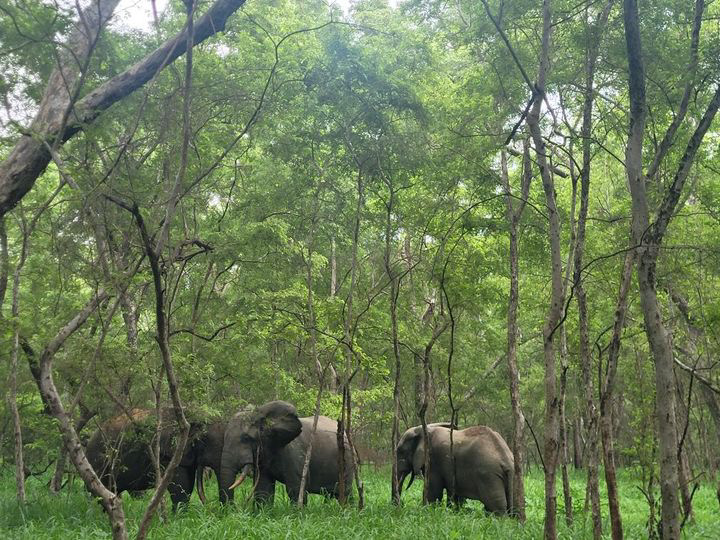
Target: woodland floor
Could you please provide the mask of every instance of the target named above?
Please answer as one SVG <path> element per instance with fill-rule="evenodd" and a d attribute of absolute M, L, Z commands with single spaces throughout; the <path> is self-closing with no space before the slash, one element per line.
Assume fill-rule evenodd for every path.
<path fill-rule="evenodd" d="M 274 507 L 255 512 L 240 506 L 230 509 L 223 508 L 216 502 L 203 507 L 195 495 L 187 509 L 170 517 L 167 523 L 161 525 L 156 521 L 149 538 L 195 539 L 245 538 L 266 540 L 278 538 L 299 539 L 353 538 L 430 539 L 488 538 L 540 539 L 543 531 L 543 477 L 540 470 L 531 471 L 526 479 L 528 521 L 524 526 L 511 519 L 486 516 L 478 502 L 471 501 L 460 511 L 439 507 L 422 507 L 419 503 L 421 495 L 421 482 L 416 482 L 405 496 L 403 508 L 395 508 L 389 504 L 389 472 L 384 469 L 376 471 L 371 468 L 363 471 L 367 506 L 362 512 L 353 507 L 341 509 L 335 501 L 327 502 L 313 495 L 307 508 L 299 510 L 290 505 L 281 486 Z M 51 496 L 46 488 L 47 477 L 32 477 L 27 483 L 28 503 L 21 509 L 16 502 L 12 469 L 0 467 L 0 539 L 85 539 L 110 538 L 108 522 L 99 505 L 93 502 L 78 479 L 56 496 Z M 627 469 L 620 473 L 621 507 L 626 538 L 647 538 L 648 505 L 641 491 L 639 478 Z M 702 485 L 694 495 L 695 521 L 684 526 L 684 538 L 720 539 L 720 523 L 717 500 L 712 485 Z M 589 516 L 584 514 L 584 472 L 578 471 L 571 476 L 575 524 L 571 529 L 565 524 L 560 490 L 558 500 L 560 508 L 558 523 L 561 538 L 591 538 Z M 134 499 L 124 495 L 124 504 L 132 538 L 137 528 L 148 497 Z M 208 498 L 217 502 L 217 492 L 213 481 L 207 485 Z M 608 514 L 606 502 L 602 512 Z M 609 534 L 607 520 L 604 531 Z"/>

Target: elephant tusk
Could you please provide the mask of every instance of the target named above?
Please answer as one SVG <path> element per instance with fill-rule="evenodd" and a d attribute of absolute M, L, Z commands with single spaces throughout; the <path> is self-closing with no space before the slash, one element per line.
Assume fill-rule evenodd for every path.
<path fill-rule="evenodd" d="M 410 482 L 408 484 L 406 488 L 406 490 L 409 490 L 410 487 L 414 481 L 415 477 L 415 475 L 414 470 L 411 474 Z"/>
<path fill-rule="evenodd" d="M 196 476 L 197 492 L 202 504 L 205 505 L 207 501 L 206 500 L 204 489 L 204 467 L 200 466 L 196 472 Z"/>
<path fill-rule="evenodd" d="M 247 472 L 243 472 L 236 480 L 236 481 L 227 489 L 232 490 L 241 485 L 247 476 Z"/>

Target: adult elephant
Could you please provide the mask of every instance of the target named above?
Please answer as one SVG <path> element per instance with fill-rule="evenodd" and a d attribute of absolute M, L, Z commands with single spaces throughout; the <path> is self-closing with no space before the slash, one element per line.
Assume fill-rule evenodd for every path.
<path fill-rule="evenodd" d="M 234 489 L 249 475 L 254 476 L 254 498 L 256 502 L 273 502 L 276 482 L 284 484 L 291 501 L 298 501 L 303 466 L 312 431 L 313 417 L 299 418 L 295 406 L 283 401 L 273 401 L 260 406 L 253 412 L 241 411 L 229 421 L 225 435 L 220 480 L 222 501 L 232 500 Z M 329 417 L 319 416 L 313 443 L 305 492 L 339 497 L 339 480 L 337 433 L 337 423 Z M 345 492 L 350 494 L 353 476 L 350 450 L 345 442 Z"/>
<path fill-rule="evenodd" d="M 449 424 L 433 424 L 428 426 L 430 469 L 428 476 L 424 474 L 424 445 L 422 425 L 408 429 L 400 439 L 397 449 L 398 473 L 398 485 L 401 493 L 404 479 L 410 474 L 409 488 L 416 475 L 423 475 L 428 485 L 428 503 L 442 501 L 443 491 L 447 492 L 448 501 L 459 503 L 466 499 L 480 500 L 488 511 L 499 514 L 514 514 L 512 505 L 513 455 L 503 437 L 489 427 L 479 425 L 452 432 L 453 444 L 452 458 L 450 439 L 451 430 Z"/>
<path fill-rule="evenodd" d="M 142 409 L 134 409 L 125 414 L 119 415 L 103 423 L 89 439 L 86 450 L 87 458 L 105 486 L 119 494 L 125 491 L 135 494 L 155 487 L 155 467 L 150 448 L 157 429 L 156 415 L 154 411 Z M 204 467 L 212 468 L 219 481 L 222 451 L 226 422 L 196 422 L 192 421 L 189 437 L 181 460 L 168 487 L 174 509 L 181 503 L 188 502 L 197 478 L 198 496 L 205 503 L 202 475 Z M 171 460 L 175 442 L 174 415 L 172 410 L 166 409 L 162 412 L 162 423 L 160 441 L 160 462 L 165 467 Z"/>

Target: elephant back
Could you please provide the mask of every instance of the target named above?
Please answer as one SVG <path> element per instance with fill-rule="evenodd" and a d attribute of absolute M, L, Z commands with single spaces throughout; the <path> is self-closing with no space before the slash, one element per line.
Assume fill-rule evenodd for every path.
<path fill-rule="evenodd" d="M 489 427 L 481 425 L 477 425 L 462 430 L 459 434 L 471 441 L 482 446 L 484 452 L 491 456 L 506 469 L 512 469 L 514 462 L 513 454 L 503 437 L 498 433 Z"/>

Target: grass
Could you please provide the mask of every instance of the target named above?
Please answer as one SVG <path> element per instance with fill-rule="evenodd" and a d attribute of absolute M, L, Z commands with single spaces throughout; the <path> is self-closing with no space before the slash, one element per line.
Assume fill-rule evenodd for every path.
<path fill-rule="evenodd" d="M 400 509 L 389 504 L 389 471 L 363 470 L 367 507 L 360 512 L 354 507 L 342 508 L 335 502 L 311 495 L 308 507 L 300 510 L 291 505 L 280 485 L 274 506 L 255 511 L 241 503 L 229 509 L 218 505 L 216 488 L 210 482 L 206 487 L 208 498 L 214 502 L 203 507 L 195 495 L 186 510 L 170 516 L 166 523 L 155 522 L 149 538 L 200 539 L 244 538 L 265 540 L 278 538 L 295 539 L 360 538 L 405 539 L 419 540 L 443 538 L 542 539 L 544 510 L 543 477 L 541 471 L 533 470 L 526 476 L 527 524 L 521 525 L 512 519 L 486 516 L 478 502 L 470 501 L 460 512 L 442 506 L 424 507 L 420 504 L 422 484 L 418 480 L 404 496 L 404 504 Z M 31 478 L 27 484 L 28 502 L 22 507 L 16 503 L 12 470 L 0 468 L 0 539 L 89 539 L 110 538 L 108 520 L 98 504 L 87 494 L 78 479 L 58 495 L 50 495 L 44 478 Z M 637 487 L 640 483 L 630 470 L 620 472 L 621 507 L 626 538 L 647 538 L 648 507 L 643 495 Z M 685 526 L 684 538 L 720 539 L 720 520 L 713 486 L 703 485 L 694 496 L 695 521 Z M 575 524 L 571 529 L 565 524 L 562 496 L 559 491 L 558 529 L 560 538 L 574 539 L 591 538 L 589 516 L 583 513 L 585 483 L 581 470 L 571 477 Z M 137 499 L 124 495 L 123 501 L 131 537 L 135 533 L 149 496 Z M 606 520 L 604 530 L 609 538 L 609 527 Z M 237 499 L 245 499 L 246 489 Z M 607 505 L 605 501 L 603 511 L 606 518 Z"/>

